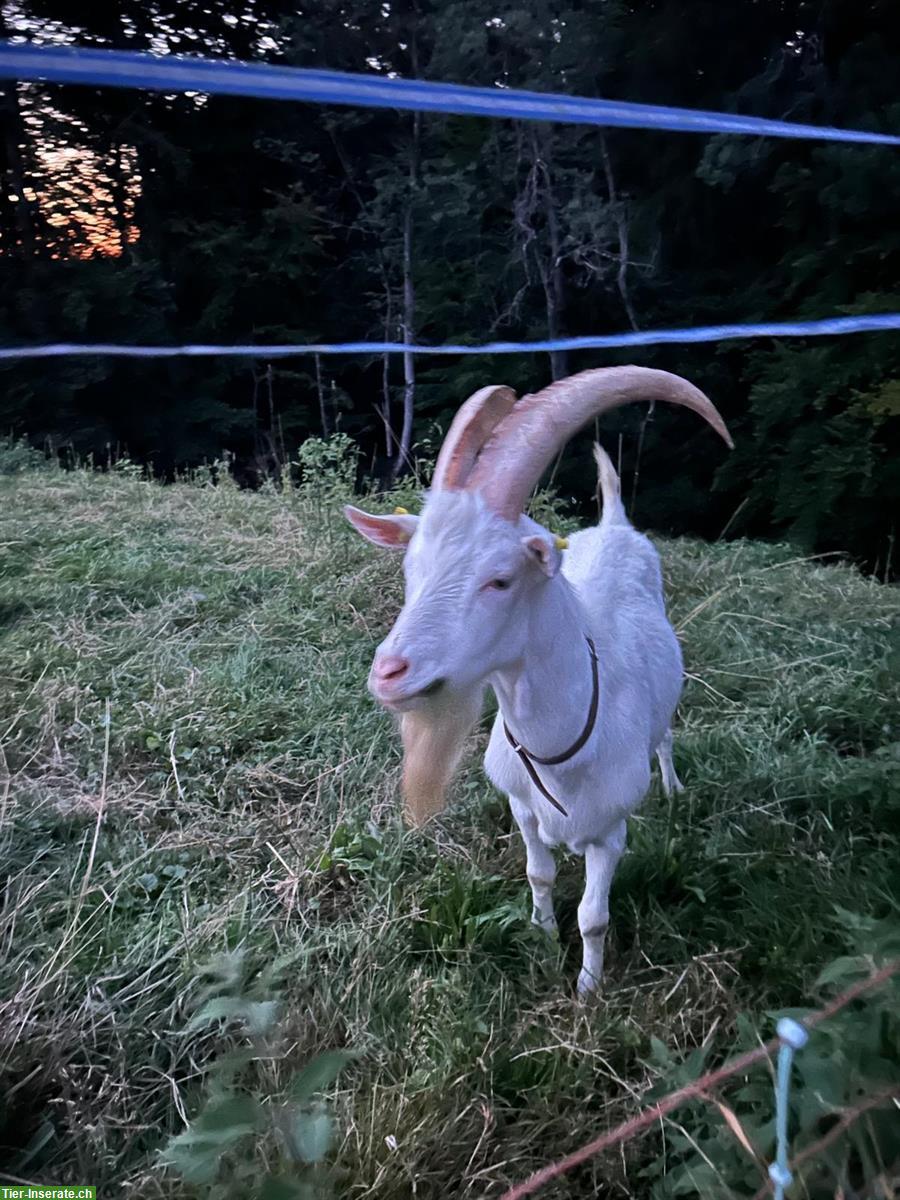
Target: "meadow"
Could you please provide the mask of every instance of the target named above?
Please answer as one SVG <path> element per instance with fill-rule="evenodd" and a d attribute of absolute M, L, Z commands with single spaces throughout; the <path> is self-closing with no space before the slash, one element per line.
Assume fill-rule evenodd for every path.
<path fill-rule="evenodd" d="M 575 1000 L 581 862 L 565 857 L 558 888 L 559 943 L 531 928 L 523 851 L 507 810 L 479 767 L 492 712 L 484 713 L 446 815 L 420 833 L 399 821 L 399 738 L 364 689 L 369 661 L 401 601 L 399 561 L 358 540 L 339 516 L 354 473 L 342 442 L 305 444 L 298 482 L 241 492 L 222 467 L 168 487 L 147 480 L 126 460 L 104 471 L 51 469 L 21 447 L 5 446 L 0 504 L 0 1182 L 93 1183 L 100 1197 L 292 1197 L 324 1190 L 353 1198 L 495 1196 L 710 1063 L 772 1034 L 772 1012 L 810 1007 L 900 949 L 900 596 L 838 556 L 807 560 L 790 545 L 660 540 L 671 616 L 683 643 L 688 676 L 676 731 L 675 763 L 687 790 L 670 805 L 655 780 L 614 883 L 604 991 L 593 1004 Z M 752 1196 L 762 1175 L 713 1106 L 696 1104 L 651 1134 L 543 1189 L 541 1196 Z M 856 1099 L 900 1077 L 897 983 L 853 1007 L 798 1062 L 796 1145 L 812 1140 Z M 900 1161 L 897 1107 L 871 1111 L 804 1174 L 795 1196 L 888 1195 Z M 760 1154 L 771 1153 L 771 1078 L 763 1067 L 723 1096 Z M 535 510 L 562 533 L 573 524 L 546 493 Z M 413 481 L 371 506 L 419 505 Z"/>

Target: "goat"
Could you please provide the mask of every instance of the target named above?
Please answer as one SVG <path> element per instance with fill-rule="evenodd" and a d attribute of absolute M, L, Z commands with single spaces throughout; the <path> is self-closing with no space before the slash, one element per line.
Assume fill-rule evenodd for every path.
<path fill-rule="evenodd" d="M 556 871 L 552 848 L 562 845 L 585 858 L 586 884 L 577 914 L 584 957 L 576 988 L 582 996 L 595 990 L 602 976 L 610 884 L 626 843 L 626 820 L 649 790 L 651 756 L 657 754 L 666 792 L 682 788 L 672 762 L 671 724 L 683 685 L 680 646 L 666 615 L 659 558 L 650 541 L 632 527 L 622 506 L 616 469 L 598 445 L 594 451 L 603 503 L 600 525 L 572 534 L 563 559 L 563 542 L 522 512 L 543 471 L 574 433 L 600 412 L 632 401 L 659 399 L 695 410 L 731 446 L 730 436 L 718 412 L 704 394 L 677 375 L 633 366 L 584 371 L 519 400 L 508 387 L 484 387 L 461 406 L 444 441 L 421 515 L 370 515 L 348 504 L 345 515 L 358 532 L 378 546 L 404 550 L 405 600 L 395 624 L 377 649 L 367 686 L 382 706 L 399 713 L 404 753 L 403 787 L 408 819 L 420 825 L 443 808 L 445 793 L 469 732 L 479 716 L 485 687 L 491 685 L 500 705 L 485 758 L 486 775 L 506 795 L 524 842 L 535 925 L 555 935 L 552 893 Z"/>

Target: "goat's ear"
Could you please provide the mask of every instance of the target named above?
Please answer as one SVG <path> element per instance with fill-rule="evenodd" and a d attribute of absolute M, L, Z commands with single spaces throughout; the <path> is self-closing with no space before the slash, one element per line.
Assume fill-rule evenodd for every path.
<path fill-rule="evenodd" d="M 522 544 L 529 555 L 546 575 L 551 578 L 556 575 L 560 568 L 562 559 L 560 551 L 557 546 L 557 540 L 551 536 L 542 534 L 537 534 L 522 538 Z"/>
<path fill-rule="evenodd" d="M 345 516 L 350 523 L 364 538 L 378 546 L 391 549 L 404 549 L 415 531 L 419 518 L 414 515 L 371 515 L 351 505 L 345 505 L 343 511 Z"/>

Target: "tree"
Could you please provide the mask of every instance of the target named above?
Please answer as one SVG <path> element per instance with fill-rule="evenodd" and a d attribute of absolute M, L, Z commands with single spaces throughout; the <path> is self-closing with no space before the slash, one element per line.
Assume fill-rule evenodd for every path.
<path fill-rule="evenodd" d="M 370 339 L 428 343 L 555 337 L 601 331 L 895 309 L 899 250 L 892 203 L 896 155 L 878 148 L 739 137 L 705 137 L 154 93 L 30 86 L 4 87 L 0 102 L 0 337 L 6 342 L 63 339 L 304 343 Z M 705 432 L 676 414 L 625 412 L 603 420 L 602 435 L 620 442 L 627 494 L 638 522 L 670 533 L 788 535 L 812 550 L 847 548 L 884 574 L 894 533 L 889 509 L 896 496 L 897 363 L 893 340 L 884 335 L 813 343 L 732 342 L 713 347 L 665 346 L 634 353 L 459 358 L 387 356 L 281 360 L 65 360 L 4 366 L 0 418 L 6 428 L 103 456 L 119 442 L 166 474 L 230 449 L 245 480 L 257 482 L 307 435 L 340 428 L 358 440 L 376 475 L 394 474 L 470 392 L 493 379 L 525 392 L 582 367 L 634 360 L 686 374 L 711 394 L 732 424 L 739 450 L 725 463 L 706 452 Z M 284 0 L 113 2 L 80 15 L 77 30 L 60 0 L 4 0 L 5 25 L 93 45 L 209 53 L 307 66 L 747 112 L 802 121 L 896 130 L 900 117 L 891 89 L 900 61 L 900 20 L 886 0 L 782 0 L 780 4 L 605 0 L 472 3 L 468 0 L 395 0 L 383 5 L 312 0 L 299 12 Z M 555 486 L 592 513 L 593 474 L 585 437 L 557 468 Z"/>

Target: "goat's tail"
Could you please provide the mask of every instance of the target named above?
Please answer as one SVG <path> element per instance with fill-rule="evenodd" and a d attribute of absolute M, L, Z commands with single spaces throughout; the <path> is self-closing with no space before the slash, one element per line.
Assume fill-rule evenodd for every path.
<path fill-rule="evenodd" d="M 620 481 L 612 461 L 607 453 L 598 443 L 594 443 L 593 454 L 598 470 L 598 490 L 602 500 L 602 514 L 601 523 L 605 525 L 614 524 L 629 524 L 620 496 Z"/>

